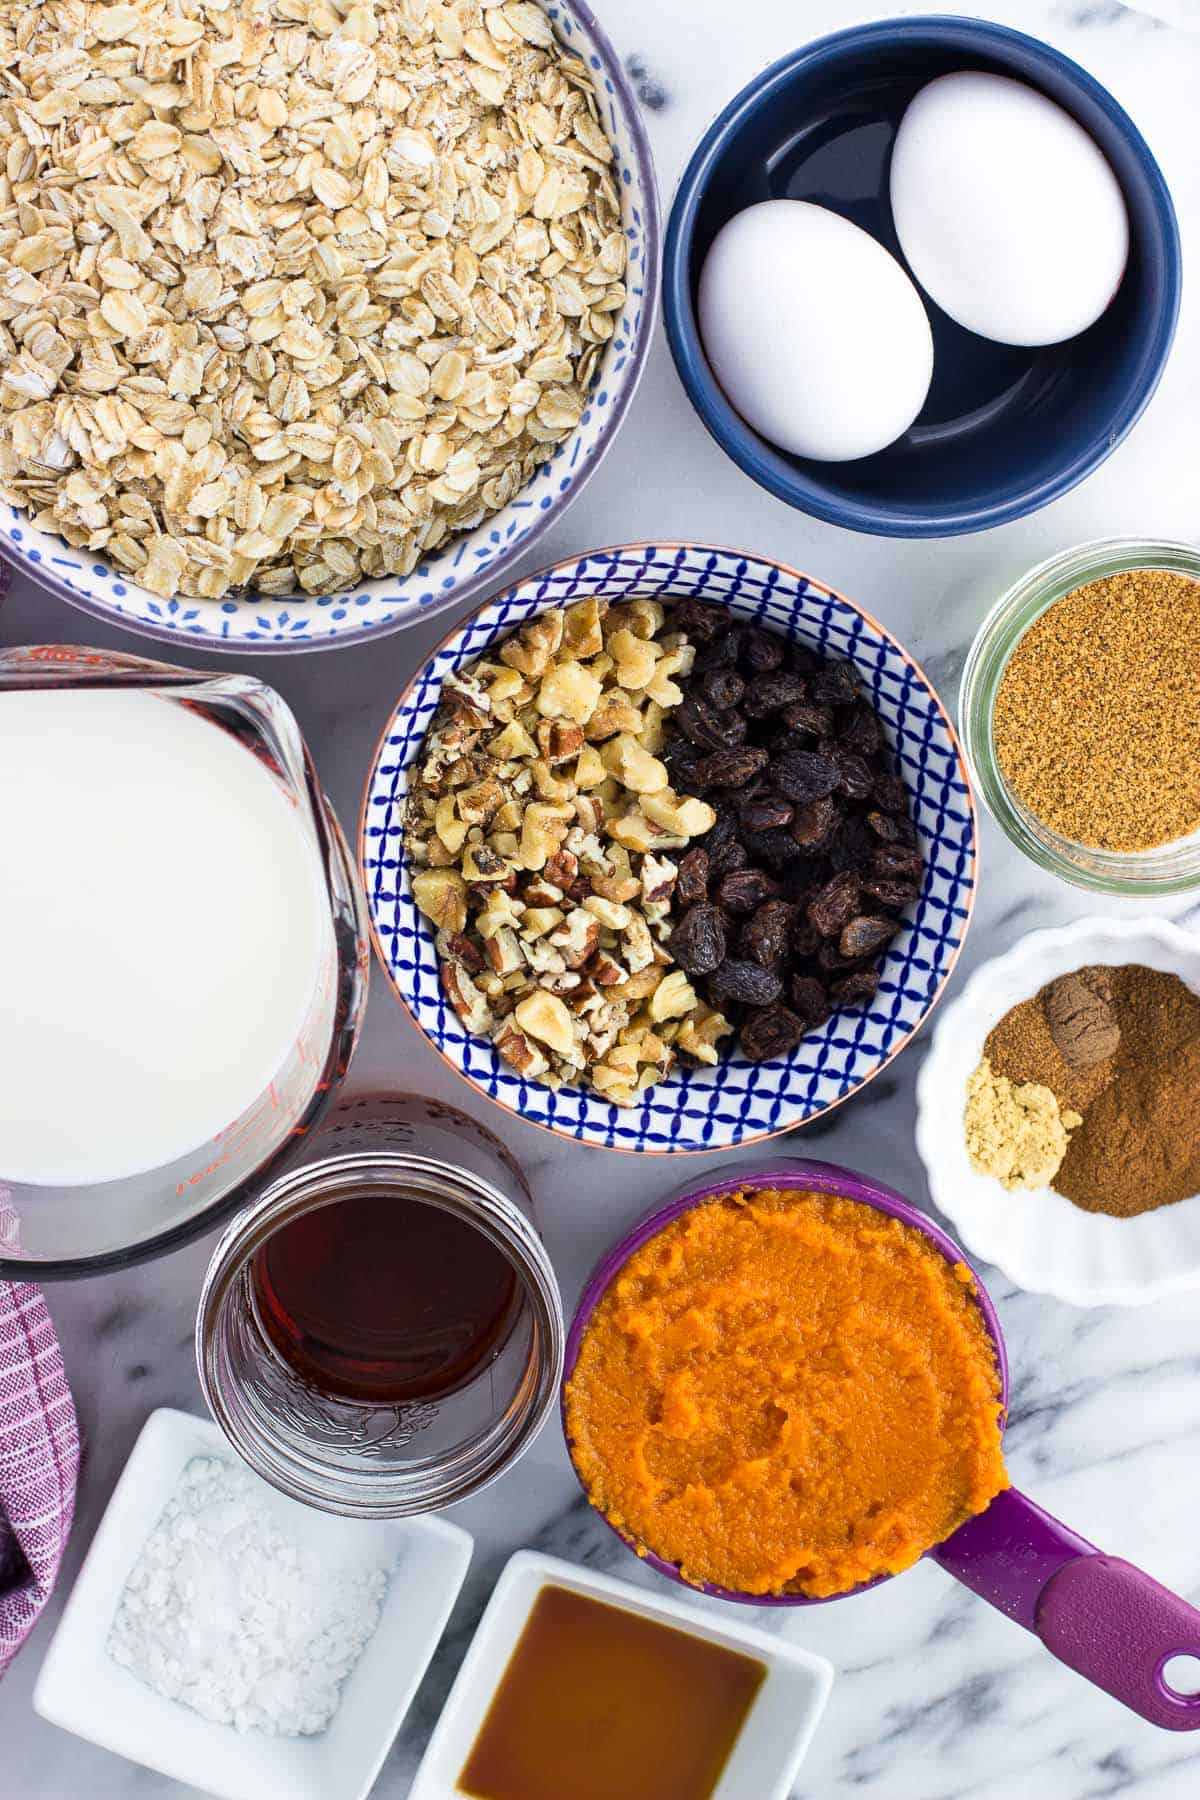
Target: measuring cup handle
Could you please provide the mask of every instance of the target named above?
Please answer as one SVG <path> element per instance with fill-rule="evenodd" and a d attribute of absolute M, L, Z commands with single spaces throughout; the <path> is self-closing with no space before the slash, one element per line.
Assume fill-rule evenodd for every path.
<path fill-rule="evenodd" d="M 1038 1604 L 1036 1632 L 1053 1655 L 1151 1722 L 1169 1730 L 1200 1730 L 1200 1694 L 1179 1694 L 1164 1680 L 1164 1665 L 1177 1654 L 1200 1659 L 1200 1611 L 1121 1558 L 1095 1553 L 1072 1560 L 1049 1582 Z"/>
<path fill-rule="evenodd" d="M 970 1520 L 932 1553 L 937 1561 L 964 1584 L 1037 1635 L 1051 1654 L 1150 1722 L 1170 1730 L 1200 1730 L 1200 1696 L 1175 1692 L 1163 1678 L 1164 1665 L 1174 1656 L 1200 1657 L 1200 1611 L 1127 1562 L 1104 1554 L 1016 1490 L 1003 1491 L 982 1514 Z"/>

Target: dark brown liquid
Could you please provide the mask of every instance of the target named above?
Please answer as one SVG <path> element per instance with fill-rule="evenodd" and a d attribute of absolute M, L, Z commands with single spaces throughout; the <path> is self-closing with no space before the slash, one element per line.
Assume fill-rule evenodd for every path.
<path fill-rule="evenodd" d="M 319 1208 L 282 1227 L 257 1254 L 252 1279 L 262 1325 L 275 1347 L 305 1382 L 330 1395 L 382 1404 L 435 1399 L 461 1387 L 498 1353 L 514 1318 L 519 1299 L 513 1266 L 481 1231 L 439 1207 L 398 1194 L 370 1192 Z"/>
<path fill-rule="evenodd" d="M 555 1586 L 540 1590 L 458 1782 L 460 1791 L 476 1800 L 710 1800 L 767 1670 L 761 1662 L 628 1610 Z"/>

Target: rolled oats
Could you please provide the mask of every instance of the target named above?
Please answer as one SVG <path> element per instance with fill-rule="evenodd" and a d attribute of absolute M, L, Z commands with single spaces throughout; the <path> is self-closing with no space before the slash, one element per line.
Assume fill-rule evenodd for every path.
<path fill-rule="evenodd" d="M 0 496 L 78 548 L 102 552 L 158 594 L 215 598 L 234 588 L 314 594 L 413 569 L 422 557 L 507 504 L 579 420 L 588 388 L 625 296 L 620 202 L 589 72 L 528 0 L 138 0 L 138 4 L 0 0 Z M 576 660 L 592 654 L 583 622 Z"/>
<path fill-rule="evenodd" d="M 489 657 L 448 678 L 410 790 L 405 831 L 415 904 L 434 926 L 444 991 L 467 1030 L 490 1036 L 500 1056 L 522 1075 L 554 1085 L 587 1083 L 625 1107 L 670 1072 L 678 1054 L 711 1065 L 731 1025 L 699 998 L 666 949 L 677 864 L 669 854 L 710 829 L 716 816 L 705 802 L 672 793 L 666 767 L 645 744 L 646 733 L 661 735 L 661 705 L 649 697 L 663 669 L 689 674 L 694 652 L 682 633 L 664 631 L 663 608 L 645 600 L 612 608 L 594 598 L 540 614 Z"/>

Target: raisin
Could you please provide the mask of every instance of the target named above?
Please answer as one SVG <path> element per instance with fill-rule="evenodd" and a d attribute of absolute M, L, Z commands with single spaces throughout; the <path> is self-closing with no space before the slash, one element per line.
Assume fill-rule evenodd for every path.
<path fill-rule="evenodd" d="M 704 674 L 698 684 L 701 695 L 716 708 L 723 710 L 736 707 L 741 701 L 745 692 L 745 681 L 733 668 L 719 668 Z"/>
<path fill-rule="evenodd" d="M 665 744 L 659 753 L 675 782 L 690 790 L 695 780 L 695 767 L 702 760 L 705 753 L 682 737 L 677 737 Z"/>
<path fill-rule="evenodd" d="M 794 908 L 788 901 L 775 898 L 762 903 L 743 927 L 739 941 L 739 953 L 767 968 L 776 968 L 785 961 L 789 946 L 789 930 Z"/>
<path fill-rule="evenodd" d="M 902 909 L 918 897 L 920 889 L 915 881 L 883 876 L 867 876 L 862 883 L 863 892 L 885 906 Z"/>
<path fill-rule="evenodd" d="M 790 934 L 790 942 L 793 953 L 798 959 L 815 955 L 820 943 L 820 936 L 805 913 L 799 911 L 793 919 Z"/>
<path fill-rule="evenodd" d="M 710 856 L 719 848 L 739 838 L 739 823 L 737 814 L 732 805 L 722 802 L 715 805 L 716 821 L 704 838 L 704 846 Z"/>
<path fill-rule="evenodd" d="M 728 627 L 728 614 L 721 606 L 707 604 L 695 598 L 684 597 L 674 602 L 672 623 L 675 628 L 684 632 L 695 644 L 708 644 Z"/>
<path fill-rule="evenodd" d="M 812 848 L 825 842 L 839 821 L 840 815 L 836 802 L 829 796 L 814 801 L 797 811 L 791 825 L 791 836 L 798 845 L 807 848 Z"/>
<path fill-rule="evenodd" d="M 838 705 L 848 704 L 858 698 L 858 677 L 851 665 L 844 663 L 830 663 L 814 672 L 810 679 L 809 688 L 811 698 L 823 704 Z"/>
<path fill-rule="evenodd" d="M 794 975 L 790 987 L 790 995 L 792 1006 L 797 1016 L 803 1020 L 807 1028 L 811 1029 L 825 1022 L 832 1010 L 826 990 L 822 983 L 812 976 Z"/>
<path fill-rule="evenodd" d="M 842 821 L 828 851 L 830 862 L 834 869 L 840 872 L 848 870 L 861 872 L 871 865 L 874 851 L 878 841 L 862 819 L 857 816 L 849 816 Z"/>
<path fill-rule="evenodd" d="M 900 822 L 895 817 L 873 809 L 866 816 L 866 822 L 877 837 L 885 842 L 894 842 L 900 839 Z"/>
<path fill-rule="evenodd" d="M 706 898 L 709 878 L 709 855 L 705 848 L 698 846 L 688 851 L 679 861 L 673 899 L 676 906 L 685 910 Z"/>
<path fill-rule="evenodd" d="M 769 757 L 764 749 L 741 748 L 716 751 L 704 758 L 696 767 L 696 776 L 704 787 L 741 788 L 766 767 Z"/>
<path fill-rule="evenodd" d="M 836 791 L 851 800 L 863 800 L 869 798 L 873 791 L 873 774 L 867 763 L 861 755 L 839 743 L 831 742 L 820 745 L 819 749 L 837 768 L 839 777 Z"/>
<path fill-rule="evenodd" d="M 781 997 L 783 989 L 782 980 L 776 972 L 765 969 L 753 961 L 729 959 L 709 976 L 707 985 L 709 998 L 718 1006 L 732 1002 L 752 1007 L 770 1006 Z"/>
<path fill-rule="evenodd" d="M 726 938 L 724 922 L 718 908 L 703 901 L 690 907 L 670 934 L 667 945 L 670 954 L 688 976 L 707 976 L 724 962 L 726 954 Z"/>
<path fill-rule="evenodd" d="M 832 985 L 830 992 L 832 1000 L 839 1006 L 854 1006 L 867 1003 L 874 998 L 878 990 L 880 978 L 878 970 L 868 969 L 855 972 Z"/>
<path fill-rule="evenodd" d="M 821 856 L 812 854 L 797 846 L 793 846 L 793 854 L 790 860 L 781 866 L 781 886 L 785 896 L 797 902 L 806 902 L 828 877 L 828 866 Z"/>
<path fill-rule="evenodd" d="M 848 748 L 867 756 L 871 755 L 879 749 L 882 741 L 882 732 L 878 718 L 868 703 L 861 699 L 843 710 L 839 719 L 839 738 Z"/>
<path fill-rule="evenodd" d="M 807 908 L 807 916 L 814 928 L 823 938 L 836 937 L 858 912 L 860 889 L 858 879 L 847 871 L 834 876 L 812 897 Z"/>
<path fill-rule="evenodd" d="M 917 850 L 899 846 L 875 847 L 872 859 L 872 870 L 877 874 L 902 878 L 907 877 L 920 880 L 924 871 L 923 859 Z"/>
<path fill-rule="evenodd" d="M 828 737 L 833 728 L 833 710 L 806 699 L 792 702 L 780 714 L 782 722 L 792 731 L 818 738 Z"/>
<path fill-rule="evenodd" d="M 786 1007 L 778 1005 L 769 1007 L 757 1013 L 742 1026 L 739 1036 L 739 1044 L 743 1054 L 753 1061 L 760 1062 L 785 1056 L 800 1043 L 807 1029 L 805 1023 Z"/>
<path fill-rule="evenodd" d="M 735 747 L 745 740 L 747 732 L 746 721 L 736 712 L 720 712 L 699 696 L 688 696 L 676 708 L 672 716 L 681 731 L 695 745 L 709 751 Z"/>
<path fill-rule="evenodd" d="M 752 675 L 763 674 L 776 670 L 782 665 L 786 654 L 786 641 L 779 636 L 756 627 L 749 627 L 744 631 L 741 646 L 741 660 L 745 669 Z"/>
<path fill-rule="evenodd" d="M 903 780 L 898 774 L 876 771 L 873 781 L 873 795 L 881 811 L 906 815 L 908 809 L 907 794 Z"/>
<path fill-rule="evenodd" d="M 752 857 L 771 866 L 775 867 L 804 856 L 804 850 L 794 842 L 789 830 L 776 828 L 762 831 L 750 830 L 743 833 L 747 850 Z"/>
<path fill-rule="evenodd" d="M 813 752 L 795 749 L 778 758 L 773 764 L 772 777 L 775 784 L 786 797 L 800 806 L 832 794 L 838 782 L 840 772 L 831 761 Z"/>
<path fill-rule="evenodd" d="M 877 915 L 859 915 L 851 920 L 841 931 L 838 942 L 842 955 L 851 960 L 859 960 L 874 955 L 893 939 L 899 929 L 897 920 Z"/>
<path fill-rule="evenodd" d="M 830 938 L 821 943 L 814 960 L 822 976 L 830 977 L 843 975 L 862 966 L 862 959 L 843 955 L 837 940 Z"/>
<path fill-rule="evenodd" d="M 778 886 L 774 879 L 762 869 L 743 868 L 726 874 L 717 887 L 715 898 L 720 906 L 727 911 L 737 914 L 751 913 L 765 900 L 777 894 Z"/>
<path fill-rule="evenodd" d="M 741 634 L 737 629 L 731 630 L 697 649 L 694 665 L 694 673 L 699 676 L 711 670 L 732 668 L 737 663 L 740 649 Z"/>
<path fill-rule="evenodd" d="M 788 666 L 797 674 L 807 674 L 822 667 L 822 660 L 820 655 L 806 644 L 794 640 L 789 644 L 787 656 Z"/>
<path fill-rule="evenodd" d="M 799 676 L 783 671 L 752 677 L 746 688 L 743 709 L 747 717 L 758 720 L 766 718 L 803 699 L 805 694 L 805 683 Z"/>
<path fill-rule="evenodd" d="M 739 814 L 744 831 L 764 831 L 788 827 L 793 821 L 794 808 L 789 801 L 768 790 L 741 802 Z"/>
<path fill-rule="evenodd" d="M 747 849 L 733 837 L 728 837 L 714 848 L 711 844 L 712 832 L 705 843 L 708 848 L 710 881 L 718 881 L 730 872 L 743 868 L 749 860 Z"/>

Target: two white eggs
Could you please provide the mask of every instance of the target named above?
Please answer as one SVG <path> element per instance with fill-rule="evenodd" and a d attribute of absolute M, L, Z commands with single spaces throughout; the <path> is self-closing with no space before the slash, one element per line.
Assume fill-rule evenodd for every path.
<path fill-rule="evenodd" d="M 890 181 L 892 214 L 902 251 L 917 281 L 938 306 L 965 329 L 1000 343 L 1031 347 L 1058 343 L 1087 329 L 1105 311 L 1120 283 L 1128 257 L 1129 225 L 1121 188 L 1101 150 L 1077 121 L 1041 93 L 1009 78 L 978 71 L 940 76 L 920 91 L 906 110 L 894 143 Z M 872 236 L 836 213 L 809 202 L 773 200 L 750 207 L 720 229 L 703 265 L 696 297 L 700 332 L 713 373 L 735 410 L 763 437 L 791 454 L 823 461 L 856 460 L 881 450 L 908 431 L 925 403 L 933 373 L 933 340 L 925 306 L 908 272 Z"/>

